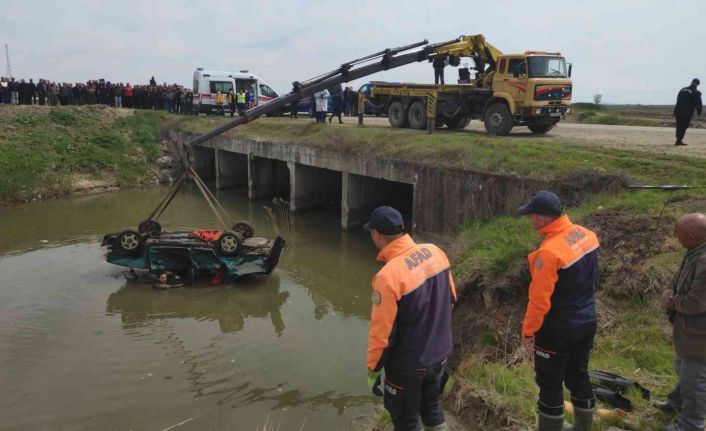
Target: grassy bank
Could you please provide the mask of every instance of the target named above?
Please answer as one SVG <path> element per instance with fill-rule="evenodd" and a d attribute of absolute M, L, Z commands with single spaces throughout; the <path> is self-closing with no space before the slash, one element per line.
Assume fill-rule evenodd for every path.
<path fill-rule="evenodd" d="M 30 106 L 14 107 L 4 106 L 0 111 L 0 201 L 4 202 L 30 199 L 37 196 L 58 195 L 70 192 L 78 181 L 101 181 L 120 186 L 135 185 L 152 179 L 154 175 L 152 171 L 153 162 L 159 154 L 157 136 L 159 125 L 164 119 L 163 114 L 151 111 L 116 110 L 98 106 L 84 107 L 51 107 Z"/>
<path fill-rule="evenodd" d="M 672 113 L 673 106 L 649 105 L 595 105 L 591 103 L 576 103 L 574 106 L 574 111 L 567 119 L 571 121 L 586 124 L 618 125 L 631 126 L 666 127 L 674 127 L 675 123 Z M 703 118 L 699 116 L 695 116 L 692 121 L 691 128 L 704 128 Z"/>
<path fill-rule="evenodd" d="M 670 281 L 683 255 L 683 251 L 671 234 L 675 217 L 685 212 L 704 210 L 706 195 L 682 192 L 671 197 L 671 202 L 659 218 L 668 194 L 661 192 L 632 192 L 611 196 L 601 196 L 569 211 L 571 218 L 597 231 L 602 246 L 599 258 L 601 272 L 598 297 L 599 329 L 591 364 L 591 368 L 610 371 L 639 382 L 652 391 L 653 399 L 660 399 L 668 393 L 675 381 L 672 366 L 671 328 L 658 308 L 658 294 Z M 488 222 L 469 224 L 457 239 L 454 271 L 462 286 L 464 301 L 456 313 L 456 332 L 457 350 L 454 386 L 448 397 L 448 406 L 470 422 L 481 422 L 479 429 L 520 429 L 534 423 L 537 391 L 531 365 L 519 348 L 519 334 L 529 278 L 526 268 L 526 256 L 541 240 L 532 230 L 526 220 L 518 217 L 502 217 Z M 658 413 L 635 393 L 630 396 L 637 410 L 628 417 L 643 430 L 657 430 L 669 419 Z M 612 425 L 625 426 L 619 421 L 602 421 L 594 429 L 603 430 Z"/>
<path fill-rule="evenodd" d="M 706 162 L 688 157 L 616 149 L 566 141 L 549 140 L 541 137 L 491 137 L 486 135 L 440 131 L 432 136 L 413 130 L 374 127 L 335 127 L 309 122 L 279 118 L 264 118 L 229 131 L 227 135 L 250 139 L 297 144 L 330 149 L 352 154 L 373 154 L 378 158 L 387 158 L 421 163 L 443 168 L 464 169 L 561 181 L 586 179 L 588 174 L 626 176 L 631 182 L 687 182 L 691 184 L 701 181 Z M 189 132 L 201 133 L 225 122 L 226 118 L 206 117 L 184 119 L 176 127 Z"/>

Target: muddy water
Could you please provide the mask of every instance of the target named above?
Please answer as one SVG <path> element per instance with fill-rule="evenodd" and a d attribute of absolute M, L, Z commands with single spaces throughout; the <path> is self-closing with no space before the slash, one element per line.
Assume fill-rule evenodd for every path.
<path fill-rule="evenodd" d="M 297 216 L 294 232 L 277 272 L 269 278 L 216 287 L 204 286 L 157 292 L 151 285 L 126 281 L 124 269 L 104 263 L 98 238 L 105 233 L 136 226 L 166 190 L 150 189 L 36 203 L 0 210 L 0 430 L 253 430 L 267 422 L 283 430 L 337 430 L 362 429 L 377 401 L 365 393 L 365 348 L 370 302 L 369 280 L 377 267 L 374 248 L 362 232 L 339 233 L 337 213 Z M 215 227 L 215 219 L 194 189 L 180 195 L 160 221 L 164 227 Z M 263 219 L 262 203 L 249 204 L 243 192 L 231 191 L 218 195 L 235 218 L 251 220 L 261 235 L 272 235 L 272 230 Z"/>

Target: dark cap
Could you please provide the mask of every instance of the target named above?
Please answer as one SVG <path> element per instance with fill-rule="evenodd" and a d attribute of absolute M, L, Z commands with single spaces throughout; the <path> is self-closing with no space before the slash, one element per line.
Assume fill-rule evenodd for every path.
<path fill-rule="evenodd" d="M 700 85 L 700 80 L 698 78 L 695 78 L 692 80 L 692 84 L 699 85 Z"/>
<path fill-rule="evenodd" d="M 370 216 L 368 223 L 365 224 L 363 228 L 367 232 L 373 229 L 384 235 L 396 235 L 404 232 L 404 222 L 401 213 L 394 208 L 387 206 L 382 206 L 375 209 Z"/>
<path fill-rule="evenodd" d="M 546 191 L 540 191 L 535 193 L 528 204 L 522 206 L 517 209 L 517 213 L 520 215 L 526 215 L 533 214 L 553 216 L 560 216 L 562 213 L 562 205 L 560 200 L 556 194 Z"/>

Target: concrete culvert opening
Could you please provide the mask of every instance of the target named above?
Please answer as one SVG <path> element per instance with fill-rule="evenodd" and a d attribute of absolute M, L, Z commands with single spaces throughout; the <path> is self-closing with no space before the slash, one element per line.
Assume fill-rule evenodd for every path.
<path fill-rule="evenodd" d="M 216 176 L 215 150 L 213 148 L 198 146 L 192 148 L 193 167 L 202 179 L 207 180 L 215 180 Z"/>
<path fill-rule="evenodd" d="M 292 182 L 290 202 L 292 210 L 299 211 L 317 208 L 331 208 L 340 210 L 342 183 L 342 172 L 298 164 L 290 163 L 290 169 L 292 169 Z"/>
<path fill-rule="evenodd" d="M 216 185 L 217 189 L 229 189 L 243 187 L 247 186 L 248 182 L 248 162 L 246 154 L 217 150 L 216 157 Z"/>
<path fill-rule="evenodd" d="M 368 218 L 373 209 L 379 206 L 386 205 L 396 208 L 402 213 L 407 230 L 411 230 L 414 225 L 413 205 L 414 201 L 414 184 L 398 182 L 352 174 L 348 174 L 343 186 L 342 227 L 348 229 L 361 226 Z"/>
<path fill-rule="evenodd" d="M 249 195 L 250 199 L 269 199 L 277 197 L 290 201 L 290 172 L 286 162 L 282 161 L 257 157 L 252 156 L 249 166 Z"/>

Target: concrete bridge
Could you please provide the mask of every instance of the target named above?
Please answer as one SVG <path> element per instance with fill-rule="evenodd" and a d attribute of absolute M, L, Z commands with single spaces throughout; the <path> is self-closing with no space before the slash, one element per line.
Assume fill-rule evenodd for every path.
<path fill-rule="evenodd" d="M 375 154 L 365 154 L 336 151 L 335 144 L 324 147 L 250 140 L 225 135 L 217 137 L 193 149 L 194 167 L 204 178 L 215 180 L 216 188 L 220 190 L 246 186 L 251 200 L 281 197 L 289 201 L 293 212 L 324 206 L 340 206 L 341 226 L 344 230 L 360 226 L 376 206 L 389 205 L 398 208 L 403 214 L 409 226 L 418 231 L 449 235 L 457 233 L 465 222 L 511 213 L 535 191 L 553 187 L 549 182 L 508 175 L 501 175 L 458 169 L 439 168 L 421 163 L 377 158 Z M 170 131 L 170 138 L 179 143 L 184 143 L 196 135 L 181 131 Z"/>

